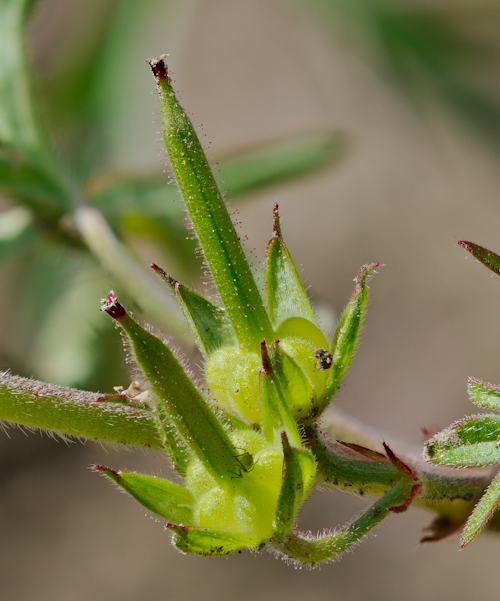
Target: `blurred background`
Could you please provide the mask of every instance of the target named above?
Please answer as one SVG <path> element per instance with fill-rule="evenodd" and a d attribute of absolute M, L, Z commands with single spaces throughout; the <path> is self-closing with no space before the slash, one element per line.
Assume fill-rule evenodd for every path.
<path fill-rule="evenodd" d="M 71 222 L 60 228 L 65 200 L 50 211 L 18 187 L 5 188 L 0 200 L 0 369 L 62 384 L 107 392 L 128 382 L 119 335 L 99 309 L 99 299 L 113 287 L 147 320 L 173 335 L 195 364 L 200 362 L 169 299 L 149 298 L 126 265 L 158 263 L 178 279 L 201 290 L 201 264 L 182 222 L 184 216 L 173 186 L 168 186 L 155 85 L 144 59 L 166 52 L 182 103 L 202 128 L 208 155 L 213 157 L 252 256 L 261 262 L 271 233 L 272 204 L 279 201 L 285 238 L 327 328 L 349 298 L 360 265 L 377 260 L 384 265 L 371 282 L 371 301 L 362 344 L 336 401 L 339 407 L 383 432 L 421 447 L 424 428 L 435 432 L 474 410 L 466 391 L 467 375 L 500 383 L 500 282 L 455 244 L 463 238 L 500 252 L 500 2 L 496 0 L 158 0 L 46 0 L 35 5 L 25 37 L 38 116 L 75 201 L 89 203 L 105 216 L 110 235 L 129 248 L 124 270 L 74 241 Z M 209 559 L 181 555 L 171 546 L 162 524 L 87 468 L 94 463 L 168 476 L 166 461 L 156 454 L 103 448 L 95 443 L 71 444 L 12 428 L 0 433 L 0 583 L 5 599 L 132 601 L 139 599 L 340 599 L 474 599 L 497 599 L 497 557 L 500 539 L 485 534 L 461 553 L 457 538 L 426 546 L 418 542 L 431 516 L 416 510 L 388 518 L 364 544 L 338 562 L 315 571 L 295 570 L 268 554 Z M 321 492 L 310 498 L 301 515 L 301 527 L 315 530 L 343 523 L 361 510 L 365 502 L 339 493 Z M 0 175 L 3 161 L 11 149 L 0 145 Z M 1 0 L 4 18 L 11 0 Z"/>

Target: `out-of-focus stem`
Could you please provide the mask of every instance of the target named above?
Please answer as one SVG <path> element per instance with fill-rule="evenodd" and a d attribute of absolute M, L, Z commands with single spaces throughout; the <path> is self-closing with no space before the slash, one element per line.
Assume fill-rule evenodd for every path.
<path fill-rule="evenodd" d="M 115 235 L 100 212 L 94 208 L 82 205 L 75 213 L 75 223 L 89 249 L 109 272 L 118 286 L 138 302 L 147 317 L 157 325 L 164 328 L 180 342 L 191 342 L 186 328 L 182 326 L 182 319 L 181 312 L 176 301 L 168 292 L 162 284 L 153 274 L 142 267 L 127 248 L 123 245 Z"/>

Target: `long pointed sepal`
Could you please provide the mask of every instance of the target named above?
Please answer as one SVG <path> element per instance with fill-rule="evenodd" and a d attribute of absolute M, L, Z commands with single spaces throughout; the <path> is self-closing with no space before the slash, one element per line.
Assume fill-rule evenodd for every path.
<path fill-rule="evenodd" d="M 141 504 L 149 510 L 171 522 L 186 525 L 193 525 L 193 497 L 189 491 L 181 486 L 163 479 L 146 475 L 123 471 L 117 471 L 102 465 L 94 465 L 94 470 L 104 474 L 122 489 L 133 497 Z"/>
<path fill-rule="evenodd" d="M 236 345 L 236 339 L 230 322 L 224 309 L 216 306 L 199 294 L 175 280 L 154 263 L 150 265 L 169 286 L 174 293 L 188 323 L 196 343 L 201 353 L 206 358 L 217 349 L 223 346 Z"/>
<path fill-rule="evenodd" d="M 283 240 L 277 202 L 274 208 L 273 236 L 268 245 L 266 259 L 266 294 L 268 308 L 272 324 L 276 328 L 284 321 L 291 317 L 301 317 L 315 324 L 312 307 L 290 253 Z"/>
<path fill-rule="evenodd" d="M 163 432 L 173 433 L 183 449 L 171 448 L 165 435 L 166 450 L 174 457 L 174 462 L 182 451 L 196 455 L 218 481 L 229 482 L 232 473 L 238 469 L 239 465 L 236 457 L 238 453 L 221 424 L 200 391 L 166 344 L 152 333 L 141 327 L 127 312 L 111 292 L 107 299 L 103 301 L 102 309 L 114 318 L 122 327 L 130 340 L 135 359 L 149 381 L 160 428 Z"/>

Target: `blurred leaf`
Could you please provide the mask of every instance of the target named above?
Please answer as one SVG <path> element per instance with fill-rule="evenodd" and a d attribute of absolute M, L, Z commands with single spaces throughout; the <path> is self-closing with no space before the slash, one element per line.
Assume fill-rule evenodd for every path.
<path fill-rule="evenodd" d="M 66 192 L 53 177 L 49 175 L 45 167 L 33 160 L 21 150 L 0 143 L 0 192 L 8 198 L 15 200 L 31 208 L 47 223 L 56 224 L 65 212 Z"/>
<path fill-rule="evenodd" d="M 477 415 L 468 417 L 453 424 L 426 442 L 424 450 L 424 458 L 431 463 L 452 467 L 485 467 L 500 463 L 500 416 L 492 415 Z"/>
<path fill-rule="evenodd" d="M 29 77 L 26 62 L 24 39 L 24 25 L 35 0 L 0 0 L 0 54 L 3 58 L 0 62 L 0 96 L 2 100 L 0 104 L 0 140 L 4 143 L 8 143 L 14 146 L 32 151 L 40 149 L 41 143 L 40 131 L 33 110 Z"/>
<path fill-rule="evenodd" d="M 357 37 L 359 45 L 363 47 L 371 60 L 378 61 L 378 68 L 404 88 L 410 99 L 416 106 L 441 101 L 450 110 L 500 149 L 500 96 L 492 81 L 489 67 L 493 67 L 495 75 L 500 57 L 500 5 L 496 3 L 471 2 L 465 3 L 428 3 L 388 2 L 384 0 L 313 0 L 322 22 L 329 22 L 332 30 L 348 32 L 350 38 Z M 306 8 L 310 12 L 311 2 Z"/>
<path fill-rule="evenodd" d="M 0 62 L 0 160 L 0 191 L 12 198 L 25 203 L 35 209 L 47 222 L 59 218 L 70 197 L 69 184 L 61 173 L 52 156 L 39 124 L 38 117 L 31 88 L 31 76 L 28 69 L 25 52 L 24 31 L 27 17 L 35 0 L 0 0 L 0 54 L 3 58 Z"/>
<path fill-rule="evenodd" d="M 306 176 L 317 170 L 333 164 L 340 160 L 345 153 L 346 143 L 344 135 L 339 132 L 314 132 L 308 133 L 296 134 L 250 148 L 245 149 L 232 156 L 221 159 L 221 175 L 224 182 L 222 189 L 227 188 L 231 196 L 242 195 L 274 185 L 288 182 L 292 179 Z"/>
<path fill-rule="evenodd" d="M 192 267 L 194 260 L 190 234 L 186 232 L 184 203 L 171 178 L 163 173 L 159 175 L 131 177 L 127 174 L 114 171 L 102 171 L 96 173 L 86 182 L 85 191 L 115 230 L 148 236 L 172 251 L 181 258 L 186 269 Z M 345 143 L 342 134 L 328 132 L 295 135 L 239 152 L 222 162 L 221 175 L 225 187 L 229 187 L 233 198 L 288 181 L 292 178 L 304 177 L 313 171 L 333 164 L 343 155 Z"/>
<path fill-rule="evenodd" d="M 31 213 L 24 208 L 18 207 L 0 213 L 0 262 L 17 256 L 24 251 L 30 250 L 38 239 L 40 234 L 34 225 Z"/>
<path fill-rule="evenodd" d="M 63 290 L 53 298 L 52 304 L 45 307 L 43 318 L 38 327 L 38 331 L 31 344 L 30 353 L 30 364 L 39 378 L 66 386 L 80 387 L 92 381 L 100 370 L 106 369 L 109 377 L 115 370 L 111 370 L 102 352 L 106 347 L 105 335 L 114 334 L 114 328 L 99 310 L 99 301 L 108 291 L 109 284 L 91 265 L 90 261 L 84 261 L 82 256 L 79 267 L 65 279 Z M 126 382 L 117 381 L 116 385 Z"/>

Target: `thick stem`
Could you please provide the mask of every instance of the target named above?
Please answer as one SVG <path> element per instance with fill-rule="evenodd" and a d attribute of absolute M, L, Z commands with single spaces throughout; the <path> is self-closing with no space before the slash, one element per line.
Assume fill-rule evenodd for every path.
<path fill-rule="evenodd" d="M 109 402 L 103 395 L 49 384 L 32 379 L 23 378 L 0 372 L 0 421 L 53 432 L 62 436 L 72 436 L 105 442 L 163 450 L 153 416 L 150 411 L 136 407 L 132 404 Z"/>

